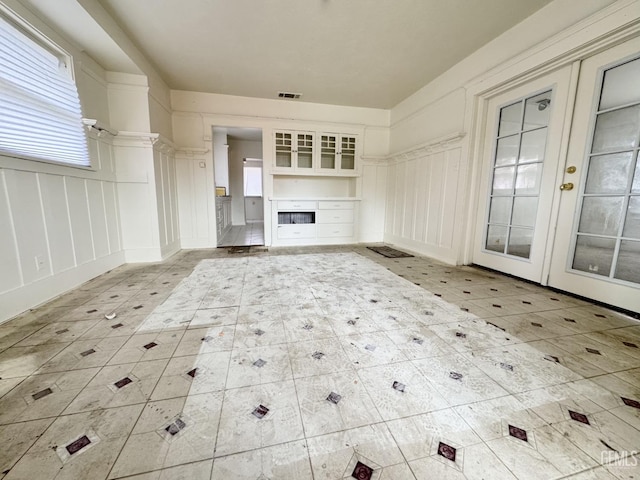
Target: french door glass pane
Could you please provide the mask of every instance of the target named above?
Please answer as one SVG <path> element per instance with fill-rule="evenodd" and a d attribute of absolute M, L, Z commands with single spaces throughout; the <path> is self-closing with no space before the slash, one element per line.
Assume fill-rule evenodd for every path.
<path fill-rule="evenodd" d="M 500 120 L 498 136 L 500 137 L 520 132 L 522 120 L 522 102 L 518 102 L 509 106 L 502 108 L 500 114 Z"/>
<path fill-rule="evenodd" d="M 572 268 L 588 273 L 636 283 L 640 283 L 640 242 L 634 240 L 640 240 L 640 166 L 638 162 L 638 143 L 640 136 L 640 58 L 607 70 L 604 74 L 599 110 L 596 114 L 591 153 L 588 159 L 588 172 L 582 195 L 579 224 L 575 239 L 575 250 Z"/>
<path fill-rule="evenodd" d="M 543 164 L 546 147 L 547 129 L 550 116 L 551 90 L 521 100 L 500 109 L 498 132 L 492 172 L 492 186 L 487 225 L 486 250 L 524 258 L 530 257 L 535 225 Z"/>
<path fill-rule="evenodd" d="M 638 140 L 638 131 L 640 127 L 640 105 L 629 107 L 600 114 L 597 118 L 593 142 L 592 153 L 599 153 L 624 150 L 636 147 Z"/>
<path fill-rule="evenodd" d="M 525 107 L 524 125 L 523 130 L 526 130 L 538 128 L 548 125 L 550 113 L 550 92 L 545 92 L 541 94 L 530 98 L 526 100 Z"/>
<path fill-rule="evenodd" d="M 576 243 L 573 267 L 574 269 L 602 276 L 609 276 L 613 259 L 615 247 L 615 239 L 579 235 Z"/>
<path fill-rule="evenodd" d="M 624 240 L 621 243 L 616 269 L 615 278 L 636 283 L 640 283 L 640 242 Z"/>
<path fill-rule="evenodd" d="M 604 110 L 634 103 L 640 102 L 640 83 L 636 81 L 640 76 L 640 62 L 636 61 L 632 61 L 609 70 L 605 72 L 600 105 L 599 109 Z"/>
<path fill-rule="evenodd" d="M 588 197 L 584 198 L 582 211 L 580 219 L 579 228 L 579 233 L 585 233 L 614 236 L 618 233 L 620 222 L 621 212 L 624 200 L 623 196 L 617 197 Z"/>
<path fill-rule="evenodd" d="M 499 166 L 515 164 L 518 157 L 518 152 L 520 140 L 519 134 L 501 138 L 498 141 L 495 165 Z"/>
<path fill-rule="evenodd" d="M 632 160 L 632 152 L 625 152 L 614 154 L 593 156 L 590 160 L 586 186 L 585 191 L 586 194 L 623 194 L 627 191 L 627 186 L 626 182 L 621 182 L 620 179 L 628 179 Z"/>

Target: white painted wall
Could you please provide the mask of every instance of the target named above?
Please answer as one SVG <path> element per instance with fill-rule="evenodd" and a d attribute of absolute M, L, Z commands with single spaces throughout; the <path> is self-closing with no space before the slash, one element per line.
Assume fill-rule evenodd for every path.
<path fill-rule="evenodd" d="M 390 156 L 392 160 L 388 174 L 385 240 L 450 263 L 470 262 L 468 244 L 477 213 L 472 202 L 479 158 L 474 157 L 474 133 L 477 126 L 473 124 L 477 107 L 477 94 L 534 72 L 544 64 L 603 35 L 608 35 L 625 23 L 634 21 L 640 13 L 640 3 L 632 0 L 588 0 L 583 2 L 556 0 L 478 50 L 392 109 L 390 121 Z"/>
<path fill-rule="evenodd" d="M 211 138 L 214 164 L 214 176 L 215 186 L 220 187 L 224 187 L 227 195 L 230 195 L 229 176 L 229 146 L 227 134 L 224 128 L 215 127 L 214 131 Z"/>

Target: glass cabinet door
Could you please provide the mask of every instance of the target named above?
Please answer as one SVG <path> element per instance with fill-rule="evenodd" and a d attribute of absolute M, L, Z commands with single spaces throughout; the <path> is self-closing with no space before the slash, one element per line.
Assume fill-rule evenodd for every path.
<path fill-rule="evenodd" d="M 356 143 L 356 137 L 341 137 L 341 155 L 340 168 L 343 170 L 355 170 Z"/>
<path fill-rule="evenodd" d="M 313 166 L 313 134 L 297 134 L 297 167 L 304 169 L 311 169 Z"/>
<path fill-rule="evenodd" d="M 320 169 L 336 169 L 337 145 L 337 137 L 333 135 L 321 135 L 321 150 Z"/>
<path fill-rule="evenodd" d="M 275 158 L 276 167 L 285 168 L 291 168 L 292 166 L 293 153 L 292 142 L 292 137 L 291 133 L 277 132 L 275 134 L 275 146 L 276 160 Z"/>

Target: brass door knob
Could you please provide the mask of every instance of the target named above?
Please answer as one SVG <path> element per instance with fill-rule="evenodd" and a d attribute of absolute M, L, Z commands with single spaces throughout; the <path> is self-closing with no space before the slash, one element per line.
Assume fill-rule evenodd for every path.
<path fill-rule="evenodd" d="M 560 190 L 565 191 L 565 190 L 568 191 L 573 189 L 574 188 L 574 184 L 570 182 L 569 183 L 565 183 L 561 185 L 560 186 Z"/>

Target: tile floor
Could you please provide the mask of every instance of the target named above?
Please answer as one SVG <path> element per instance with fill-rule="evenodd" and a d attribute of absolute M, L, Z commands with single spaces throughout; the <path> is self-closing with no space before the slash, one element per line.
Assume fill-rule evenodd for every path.
<path fill-rule="evenodd" d="M 640 323 L 623 315 L 517 280 L 470 267 L 450 267 L 425 258 L 387 259 L 358 246 L 286 249 L 231 254 L 225 249 L 181 252 L 163 263 L 120 267 L 39 308 L 0 326 L 0 479 L 135 479 L 139 480 L 210 479 L 526 479 L 640 479 Z"/>
<path fill-rule="evenodd" d="M 256 221 L 254 222 L 247 222 L 247 224 L 243 226 L 232 226 L 230 229 L 219 242 L 219 247 L 246 246 L 260 246 L 264 245 L 264 223 Z"/>

